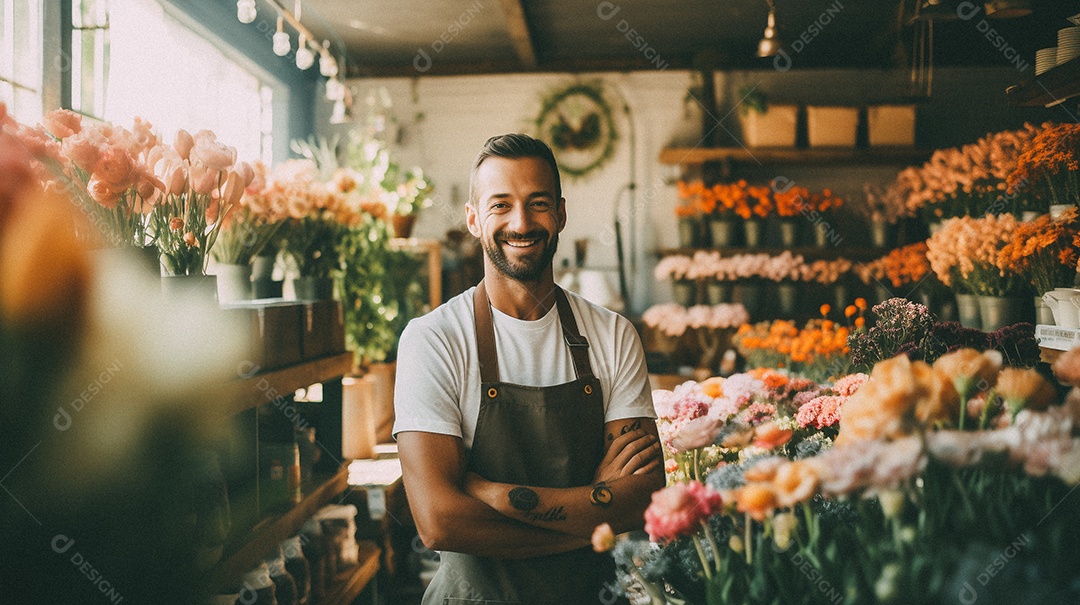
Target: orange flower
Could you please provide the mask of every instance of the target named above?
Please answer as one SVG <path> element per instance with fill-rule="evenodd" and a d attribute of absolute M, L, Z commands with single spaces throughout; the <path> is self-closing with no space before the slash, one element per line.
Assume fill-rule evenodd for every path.
<path fill-rule="evenodd" d="M 827 317 L 831 310 L 831 306 L 828 304 L 823 304 L 819 309 L 820 312 L 823 317 Z"/>
<path fill-rule="evenodd" d="M 779 505 L 783 507 L 790 507 L 810 499 L 814 494 L 819 481 L 819 477 L 816 466 L 805 460 L 798 460 L 782 466 L 777 471 L 771 485 Z"/>
<path fill-rule="evenodd" d="M 1014 414 L 1023 408 L 1039 411 L 1043 411 L 1056 400 L 1056 391 L 1043 376 L 1033 369 L 1004 368 L 999 375 L 994 389 L 1004 398 L 1006 405 Z"/>
<path fill-rule="evenodd" d="M 984 353 L 968 348 L 962 348 L 944 355 L 933 363 L 933 367 L 946 376 L 951 377 L 958 394 L 964 397 L 970 397 L 973 393 L 988 390 L 995 382 L 1002 363 L 1002 354 L 997 351 L 988 351 Z"/>
<path fill-rule="evenodd" d="M 773 449 L 782 446 L 790 440 L 793 434 L 792 429 L 781 429 L 774 421 L 768 421 L 756 427 L 753 445 L 763 449 Z"/>
<path fill-rule="evenodd" d="M 762 521 L 774 511 L 777 506 L 777 498 L 770 486 L 758 483 L 750 483 L 736 490 L 735 495 L 738 512 L 747 513 L 757 521 Z"/>
<path fill-rule="evenodd" d="M 722 386 L 725 379 L 721 377 L 712 377 L 702 381 L 699 385 L 703 394 L 714 399 L 716 398 L 723 397 L 723 391 Z"/>
<path fill-rule="evenodd" d="M 867 307 L 867 303 L 865 299 L 860 297 L 855 299 L 855 306 L 861 311 L 865 311 Z"/>

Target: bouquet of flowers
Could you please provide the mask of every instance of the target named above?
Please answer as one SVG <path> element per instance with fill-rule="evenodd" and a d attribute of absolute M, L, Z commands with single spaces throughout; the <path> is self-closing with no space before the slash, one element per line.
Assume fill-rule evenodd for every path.
<path fill-rule="evenodd" d="M 779 367 L 811 379 L 823 381 L 846 372 L 850 364 L 848 341 L 851 329 L 826 318 L 810 320 L 801 329 L 791 320 L 779 320 L 743 326 L 736 333 L 733 339 L 737 349 L 751 367 Z M 829 305 L 822 305 L 822 316 L 827 316 L 830 310 Z"/>
<path fill-rule="evenodd" d="M 899 177 L 886 187 L 876 184 L 867 183 L 864 188 L 866 203 L 860 208 L 871 223 L 896 224 L 900 219 L 913 216 L 905 204 L 904 189 L 904 182 Z"/>
<path fill-rule="evenodd" d="M 247 163 L 236 164 L 236 149 L 220 143 L 211 131 L 201 131 L 193 136 L 180 129 L 171 148 L 158 147 L 154 154 L 156 158 L 155 171 L 166 185 L 162 196 L 151 216 L 152 229 L 161 257 L 161 264 L 170 275 L 197 275 L 205 273 L 210 251 L 214 246 L 226 215 L 239 201 L 245 189 L 254 179 L 254 171 Z"/>
<path fill-rule="evenodd" d="M 359 222 L 361 218 L 359 210 L 347 203 L 345 196 L 337 192 L 332 185 L 317 180 L 318 172 L 314 163 L 304 160 L 289 160 L 279 166 L 272 183 L 265 194 L 272 197 L 279 196 L 283 199 L 288 217 L 284 226 L 284 251 L 294 260 L 299 276 L 329 278 L 340 266 L 338 247 L 344 234 L 349 227 Z"/>
<path fill-rule="evenodd" d="M 981 218 L 961 217 L 947 220 L 941 229 L 931 236 L 927 243 L 927 257 L 934 272 L 944 285 L 959 288 L 962 292 L 994 296 L 1011 296 L 1023 294 L 1029 285 L 1023 274 L 1015 272 L 1013 264 L 1003 264 L 1002 249 L 1015 239 L 1019 223 L 1011 213 L 997 216 L 987 215 Z"/>
<path fill-rule="evenodd" d="M 869 283 L 873 280 L 890 283 L 895 289 L 911 284 L 921 284 L 931 273 L 931 266 L 927 256 L 927 242 L 917 242 L 891 251 L 886 255 L 876 260 L 861 266 L 857 270 L 859 276 L 864 283 Z"/>
<path fill-rule="evenodd" d="M 643 313 L 642 319 L 646 326 L 659 330 L 663 334 L 670 337 L 681 337 L 688 330 L 692 330 L 702 351 L 699 367 L 713 368 L 718 360 L 723 339 L 723 331 L 732 328 L 739 328 L 749 322 L 749 314 L 742 304 L 697 305 L 687 308 L 675 303 L 653 305 Z"/>
<path fill-rule="evenodd" d="M 972 602 L 982 595 L 995 604 L 1031 598 L 1039 602 L 1080 599 L 1080 572 L 1072 562 L 1071 541 L 1080 538 L 1080 518 L 1060 507 L 1080 479 L 1080 439 L 1073 435 L 1080 418 L 1080 390 L 1075 390 L 1064 405 L 1045 378 L 1033 370 L 1001 369 L 993 356 L 965 349 L 939 359 L 934 365 L 901 356 L 878 363 L 869 375 L 851 375 L 826 386 L 815 384 L 773 404 L 775 371 L 759 370 L 725 380 L 713 379 L 654 394 L 669 471 L 669 486 L 655 493 L 645 517 L 649 541 L 636 537 L 596 539 L 597 546 L 610 548 L 625 580 L 635 580 L 651 603 L 676 602 L 719 604 L 724 603 L 954 602 Z M 1080 351 L 1073 351 L 1054 366 L 1058 378 L 1080 384 Z M 957 428 L 964 416 L 973 422 L 965 431 Z M 602 526 L 593 537 L 606 537 Z"/>
<path fill-rule="evenodd" d="M 41 126 L 30 128 L 12 122 L 6 128 L 50 170 L 53 181 L 66 191 L 96 227 L 107 243 L 116 247 L 142 247 L 153 243 L 154 234 L 150 228 L 148 216 L 167 188 L 154 167 L 161 155 L 160 141 L 149 123 L 139 118 L 135 118 L 132 130 L 101 122 L 83 124 L 82 116 L 68 110 L 56 110 L 44 115 Z"/>
<path fill-rule="evenodd" d="M 1012 234 L 1012 239 L 1004 244 L 998 254 L 997 265 L 1003 274 L 1008 273 L 1023 276 L 1028 279 L 1035 292 L 1040 295 L 1057 287 L 1072 285 L 1076 273 L 1078 259 L 1076 242 L 1080 237 L 1080 223 L 1076 208 L 1071 208 L 1054 220 L 1050 215 L 1043 215 L 1031 222 L 1018 224 Z"/>
<path fill-rule="evenodd" d="M 1080 166 L 1077 153 L 1080 148 L 1080 124 L 1044 124 L 1042 130 L 1025 146 L 1013 170 L 1007 176 L 1008 189 L 1010 193 L 1026 191 L 1049 200 L 1053 204 L 1077 204 L 1080 199 L 1080 180 L 1077 176 L 1077 171 Z"/>

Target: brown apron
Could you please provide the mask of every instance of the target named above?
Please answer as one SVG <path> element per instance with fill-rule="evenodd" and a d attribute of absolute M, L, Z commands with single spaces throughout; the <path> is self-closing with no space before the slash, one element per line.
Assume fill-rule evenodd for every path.
<path fill-rule="evenodd" d="M 577 380 L 552 387 L 532 387 L 500 382 L 490 304 L 483 281 L 476 287 L 473 304 L 481 375 L 481 401 L 473 444 L 468 456 L 468 469 L 491 481 L 529 486 L 562 488 L 590 485 L 603 453 L 604 410 L 600 383 L 593 373 L 588 356 L 588 342 L 580 334 L 565 293 L 556 286 L 555 292 L 557 309 L 565 340 L 570 348 Z M 561 554 L 524 559 L 496 559 L 442 551 L 441 565 L 424 596 L 423 605 L 439 605 L 473 603 L 586 604 L 616 602 L 604 584 L 614 582 L 614 566 L 610 554 L 598 554 L 587 548 Z"/>

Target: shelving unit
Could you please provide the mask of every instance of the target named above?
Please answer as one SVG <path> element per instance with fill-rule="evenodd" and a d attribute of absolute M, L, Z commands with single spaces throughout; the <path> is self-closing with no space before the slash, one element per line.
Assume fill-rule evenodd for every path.
<path fill-rule="evenodd" d="M 1041 350 L 1041 359 L 1050 364 L 1066 351 L 1080 345 L 1080 329 L 1060 327 L 1061 326 L 1038 324 L 1036 328 L 1035 336 Z"/>
<path fill-rule="evenodd" d="M 784 252 L 789 252 L 795 255 L 801 255 L 805 258 L 811 260 L 845 258 L 854 261 L 866 261 L 875 260 L 887 254 L 891 249 L 879 248 L 857 248 L 802 246 L 790 248 L 756 247 L 674 248 L 659 249 L 656 256 L 663 257 L 677 255 L 693 256 L 697 251 L 708 252 L 719 251 L 722 257 L 728 257 L 739 254 L 761 254 L 778 255 Z"/>
<path fill-rule="evenodd" d="M 1025 106 L 1029 107 L 1042 106 L 1049 107 L 1060 103 L 1080 94 L 1080 58 L 1076 58 L 1052 68 L 1028 81 L 1010 87 L 1005 91 L 1010 106 Z"/>
<path fill-rule="evenodd" d="M 252 529 L 247 540 L 235 548 L 232 552 L 226 551 L 226 556 L 212 574 L 211 586 L 221 589 L 227 588 L 228 584 L 256 565 L 276 546 L 289 537 L 296 534 L 311 516 L 348 487 L 348 467 L 341 467 L 334 475 L 316 480 L 301 502 L 282 514 L 265 519 Z"/>
<path fill-rule="evenodd" d="M 911 164 L 925 161 L 932 153 L 927 150 L 909 147 L 887 147 L 867 149 L 845 148 L 824 148 L 808 149 L 786 148 L 757 148 L 749 149 L 740 147 L 696 148 L 667 148 L 661 151 L 659 162 L 668 165 L 696 165 L 711 162 L 765 166 L 778 164 L 801 165 L 826 165 L 830 164 L 873 165 Z"/>
<path fill-rule="evenodd" d="M 320 605 L 350 605 L 375 578 L 380 566 L 381 551 L 376 545 L 368 541 L 360 541 L 359 546 L 359 567 L 337 576 L 325 597 L 320 601 Z M 372 604 L 378 601 L 373 594 Z"/>
<path fill-rule="evenodd" d="M 351 370 L 353 362 L 353 353 L 342 353 L 278 369 L 261 372 L 234 382 L 230 386 L 234 391 L 231 400 L 235 406 L 228 411 L 233 414 L 271 402 L 277 397 L 290 394 L 298 389 L 343 376 Z"/>

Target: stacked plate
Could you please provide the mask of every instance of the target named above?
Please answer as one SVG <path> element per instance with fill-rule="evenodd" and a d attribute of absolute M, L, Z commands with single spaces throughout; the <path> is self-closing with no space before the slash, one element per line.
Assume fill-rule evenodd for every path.
<path fill-rule="evenodd" d="M 1057 65 L 1057 55 L 1058 51 L 1057 47 L 1051 47 L 1037 50 L 1035 56 L 1035 76 L 1040 74 Z"/>
<path fill-rule="evenodd" d="M 1060 65 L 1074 58 L 1080 56 L 1080 26 L 1075 26 L 1062 29 L 1058 31 L 1058 42 L 1056 64 Z"/>

